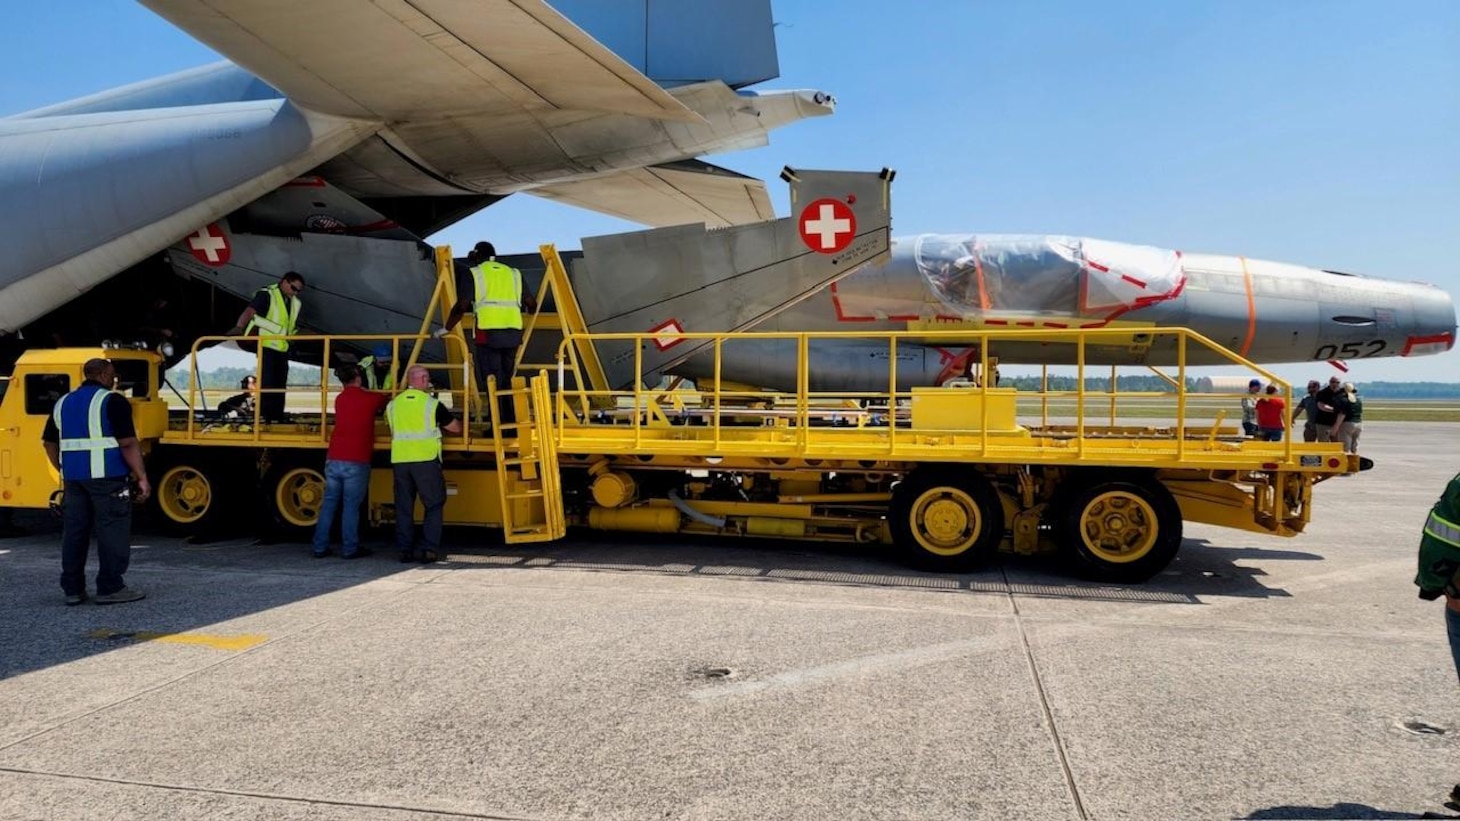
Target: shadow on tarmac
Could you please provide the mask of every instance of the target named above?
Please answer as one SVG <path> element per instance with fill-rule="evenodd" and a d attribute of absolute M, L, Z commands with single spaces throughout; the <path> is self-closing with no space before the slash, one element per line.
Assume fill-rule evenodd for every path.
<path fill-rule="evenodd" d="M 950 594 L 983 593 L 1099 601 L 1201 605 L 1204 597 L 1270 598 L 1290 596 L 1286 590 L 1265 587 L 1262 568 L 1237 565 L 1237 560 L 1321 560 L 1322 556 L 1292 551 L 1213 547 L 1203 540 L 1187 539 L 1174 563 L 1143 585 L 1112 585 L 1076 579 L 1058 557 L 1003 556 L 981 571 L 963 574 L 938 574 L 909 569 L 888 548 L 845 544 L 573 531 L 561 542 L 506 546 L 497 531 L 448 527 L 445 540 L 447 559 L 433 568 L 466 572 L 523 570 L 650 574 L 745 580 L 782 584 L 826 584 Z M 0 599 L 0 622 L 8 626 L 0 640 L 0 680 L 92 655 L 129 643 L 128 632 L 183 633 L 332 593 L 417 567 L 398 563 L 388 531 L 366 530 L 362 535 L 375 554 L 360 561 L 314 560 L 305 543 L 261 541 L 239 532 L 219 541 L 197 543 L 162 536 L 140 520 L 134 530 L 132 563 L 127 582 L 152 593 L 145 601 L 120 606 L 63 606 L 59 585 L 59 523 L 42 513 L 16 520 L 31 533 L 24 539 L 0 539 L 0 574 L 8 594 Z M 87 583 L 95 577 L 95 550 L 91 551 Z M 114 630 L 115 638 L 97 638 L 97 630 Z"/>
<path fill-rule="evenodd" d="M 1460 817 L 1452 814 L 1432 812 L 1419 813 L 1379 809 L 1365 804 L 1346 802 L 1338 802 L 1328 807 L 1287 805 L 1265 808 L 1241 817 L 1242 821 L 1256 821 L 1260 819 L 1310 819 L 1314 821 L 1347 821 L 1351 819 L 1427 819 Z"/>

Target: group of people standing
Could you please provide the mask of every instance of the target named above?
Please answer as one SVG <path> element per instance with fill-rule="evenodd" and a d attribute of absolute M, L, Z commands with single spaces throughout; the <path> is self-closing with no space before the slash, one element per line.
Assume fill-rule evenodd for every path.
<path fill-rule="evenodd" d="M 365 389 L 365 368 L 347 363 L 334 371 L 344 387 L 335 400 L 335 417 L 325 464 L 325 492 L 312 540 L 312 555 L 319 559 L 331 554 L 330 535 L 337 513 L 341 524 L 341 557 L 352 560 L 371 553 L 360 545 L 359 528 L 362 506 L 367 494 L 374 450 L 376 417 L 383 412 L 391 432 L 391 452 L 396 518 L 396 543 L 400 561 L 428 563 L 438 561 L 447 495 L 441 458 L 443 433 L 460 434 L 463 422 L 430 393 L 429 371 L 420 364 L 405 371 L 405 389 L 392 399 L 388 392 Z M 418 498 L 425 510 L 422 537 L 417 550 L 414 509 Z"/>
<path fill-rule="evenodd" d="M 1341 442 L 1348 453 L 1357 453 L 1357 445 L 1362 428 L 1363 403 L 1353 382 L 1343 383 L 1333 376 L 1325 388 L 1316 380 L 1309 380 L 1306 394 L 1296 405 L 1290 418 L 1286 412 L 1285 402 L 1279 394 L 1277 385 L 1268 383 L 1262 396 L 1263 384 L 1258 378 L 1249 381 L 1247 394 L 1242 400 L 1244 434 L 1266 441 L 1282 441 L 1284 431 L 1302 415 L 1305 419 L 1303 437 L 1304 442 Z"/>
<path fill-rule="evenodd" d="M 367 492 L 374 441 L 374 418 L 383 411 L 392 434 L 391 452 L 396 516 L 395 540 L 400 562 L 433 562 L 439 559 L 447 492 L 441 458 L 443 433 L 459 434 L 464 423 L 430 393 L 430 374 L 424 366 L 412 366 L 403 375 L 406 389 L 390 400 L 395 381 L 389 346 L 378 346 L 370 357 L 335 370 L 344 388 L 335 401 L 335 419 L 325 469 L 325 493 L 313 539 L 313 555 L 318 558 L 330 554 L 330 533 L 337 512 L 341 520 L 341 557 L 351 560 L 370 553 L 359 544 L 360 510 Z M 523 312 L 536 309 L 534 298 L 524 293 L 521 272 L 497 261 L 491 243 L 480 242 L 468 256 L 465 277 L 458 275 L 458 300 L 436 337 L 446 336 L 468 311 L 475 317 L 476 369 L 482 388 L 490 375 L 504 391 L 510 384 L 517 348 L 522 344 Z M 421 541 L 417 547 L 413 509 L 419 498 L 424 513 Z M 510 397 L 502 397 L 499 417 L 505 424 L 513 421 Z"/>
<path fill-rule="evenodd" d="M 1357 453 L 1357 447 L 1362 428 L 1363 402 L 1354 383 L 1341 381 L 1336 376 L 1330 378 L 1326 386 L 1321 386 L 1317 380 L 1310 380 L 1307 384 L 1307 393 L 1297 404 L 1292 415 L 1295 422 L 1300 413 L 1305 414 L 1304 442 L 1341 442 L 1348 453 Z"/>
<path fill-rule="evenodd" d="M 360 511 L 367 494 L 375 441 L 375 419 L 383 413 L 390 429 L 396 515 L 396 544 L 401 562 L 435 562 L 439 557 L 447 494 L 441 458 L 443 433 L 460 433 L 463 423 L 430 392 L 432 382 L 425 366 L 411 366 L 404 374 L 405 389 L 391 399 L 397 380 L 389 345 L 382 345 L 357 363 L 343 364 L 334 371 L 344 388 L 335 401 L 335 419 L 325 463 L 325 493 L 312 544 L 315 557 L 330 555 L 330 534 L 336 515 L 340 516 L 343 558 L 369 555 L 359 542 Z M 83 383 L 58 401 L 42 435 L 45 451 L 63 481 L 62 591 L 68 606 L 90 601 L 84 571 L 93 534 L 99 543 L 95 602 L 109 604 L 139 601 L 146 594 L 126 585 L 123 576 L 129 566 L 132 507 L 152 494 L 127 399 L 113 390 L 117 374 L 110 360 L 94 359 L 84 363 Z M 503 389 L 510 386 L 516 351 L 522 342 L 523 312 L 536 309 L 535 298 L 524 292 L 521 272 L 497 261 L 491 243 L 477 243 L 456 279 L 460 298 L 436 338 L 446 335 L 468 311 L 475 316 L 476 368 L 482 388 L 491 375 Z M 277 282 L 258 290 L 227 335 L 254 336 L 260 359 L 260 380 L 245 376 L 241 393 L 219 405 L 220 416 L 251 417 L 255 395 L 261 421 L 286 422 L 285 401 L 291 336 L 297 335 L 306 278 L 289 270 Z M 424 510 L 422 537 L 417 545 L 414 510 L 418 498 Z M 512 421 L 510 401 L 502 402 L 501 420 Z"/>

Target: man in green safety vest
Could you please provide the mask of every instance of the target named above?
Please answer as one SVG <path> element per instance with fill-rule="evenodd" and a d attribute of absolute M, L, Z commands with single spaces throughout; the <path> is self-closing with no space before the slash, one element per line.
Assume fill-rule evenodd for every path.
<path fill-rule="evenodd" d="M 372 355 L 359 360 L 358 365 L 362 373 L 365 390 L 391 392 L 395 386 L 395 375 L 391 347 L 390 343 L 379 343 L 374 346 Z"/>
<path fill-rule="evenodd" d="M 287 384 L 289 360 L 287 354 L 289 343 L 284 337 L 296 334 L 301 302 L 299 296 L 305 288 L 304 276 L 290 270 L 278 282 L 258 290 L 228 335 L 259 335 L 260 373 L 260 396 L 258 402 L 262 421 L 286 421 L 284 390 Z"/>
<path fill-rule="evenodd" d="M 1420 588 L 1419 597 L 1426 600 L 1435 600 L 1443 594 L 1446 600 L 1445 618 L 1448 640 L 1456 673 L 1460 678 L 1460 577 L 1460 530 L 1460 472 L 1449 481 L 1442 494 L 1429 511 L 1422 532 L 1418 554 L 1418 570 L 1414 583 Z M 1460 811 L 1460 784 L 1456 784 L 1444 805 Z"/>
<path fill-rule="evenodd" d="M 436 399 L 425 391 L 430 385 L 428 370 L 417 364 L 406 372 L 406 388 L 387 405 L 385 415 L 392 433 L 391 460 L 393 467 L 396 545 L 402 562 L 418 561 L 425 563 L 438 561 L 447 495 L 441 459 L 443 431 L 453 434 L 462 432 L 462 423 Z M 420 552 L 415 549 L 414 507 L 418 495 L 425 510 Z"/>
<path fill-rule="evenodd" d="M 467 257 L 467 276 L 457 276 L 458 299 L 443 327 L 433 334 L 439 338 L 450 332 L 469 310 L 475 315 L 475 361 L 479 387 L 485 393 L 488 377 L 494 377 L 499 392 L 510 389 L 518 349 L 523 341 L 523 314 L 536 311 L 536 297 L 524 291 L 521 272 L 496 260 L 494 246 L 488 242 L 478 242 Z M 499 416 L 504 423 L 516 421 L 509 396 L 499 399 Z"/>

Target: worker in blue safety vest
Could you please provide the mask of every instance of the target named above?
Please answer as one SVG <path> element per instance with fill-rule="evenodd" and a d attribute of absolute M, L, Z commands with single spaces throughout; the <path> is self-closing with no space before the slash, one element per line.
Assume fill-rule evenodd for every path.
<path fill-rule="evenodd" d="M 99 568 L 95 581 L 97 604 L 125 603 L 145 598 L 145 593 L 126 586 L 123 577 L 130 561 L 130 530 L 133 501 L 144 502 L 151 493 L 129 403 L 125 397 L 112 391 L 117 376 L 112 362 L 95 357 L 83 364 L 84 383 L 58 400 L 42 434 L 44 450 L 63 481 L 63 521 L 61 586 L 68 606 L 86 602 L 85 569 L 91 537 L 96 536 Z M 129 475 L 136 480 L 135 494 L 128 480 Z"/>
<path fill-rule="evenodd" d="M 259 289 L 227 335 L 259 335 L 261 393 L 258 401 L 261 420 L 272 422 L 286 421 L 285 404 L 289 362 L 288 353 L 290 345 L 286 337 L 298 333 L 298 319 L 302 306 L 300 297 L 305 287 L 304 276 L 292 270 L 281 277 L 280 282 Z"/>
<path fill-rule="evenodd" d="M 533 313 L 537 307 L 535 296 L 524 291 L 521 272 L 496 260 L 495 248 L 490 242 L 478 242 L 467 257 L 467 276 L 457 277 L 458 300 L 443 326 L 433 334 L 440 338 L 453 330 L 464 314 L 471 310 L 475 320 L 475 364 L 480 389 L 485 392 L 488 376 L 495 377 L 497 391 L 505 391 L 510 389 L 518 349 L 523 341 L 523 313 Z M 500 397 L 499 416 L 504 423 L 516 421 L 510 397 Z"/>

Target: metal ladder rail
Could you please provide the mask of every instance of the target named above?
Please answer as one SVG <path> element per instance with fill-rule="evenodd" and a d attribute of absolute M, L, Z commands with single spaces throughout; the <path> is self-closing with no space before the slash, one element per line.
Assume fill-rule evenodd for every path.
<path fill-rule="evenodd" d="M 588 339 L 588 327 L 562 259 L 554 244 L 542 244 L 539 250 L 545 266 L 543 278 L 538 290 L 538 311 L 524 320 L 524 337 L 515 362 L 516 372 L 534 371 L 548 373 L 560 370 L 557 362 L 542 363 L 523 361 L 532 336 L 539 331 L 553 331 L 571 344 L 566 345 L 566 370 L 571 372 L 573 383 L 559 386 L 564 391 L 571 389 L 578 393 L 575 403 L 580 406 L 580 412 L 586 414 L 589 405 L 605 402 L 603 392 L 608 390 L 607 376 L 593 342 Z M 554 309 L 551 313 L 545 310 L 550 293 Z M 587 391 L 596 392 L 596 396 L 590 401 Z"/>
<path fill-rule="evenodd" d="M 550 418 L 539 409 L 552 407 L 547 395 L 547 377 L 541 375 L 534 378 L 530 386 L 497 391 L 494 378 L 489 378 L 487 403 L 492 423 L 492 436 L 498 476 L 498 490 L 504 538 L 507 543 L 543 542 L 561 538 L 566 531 L 556 453 L 552 443 Z M 514 503 L 541 499 L 542 518 L 527 522 L 515 521 Z M 514 404 L 518 418 L 530 421 L 505 423 L 500 418 L 498 397 L 508 397 Z M 509 439 L 504 429 L 511 429 L 513 435 Z"/>

